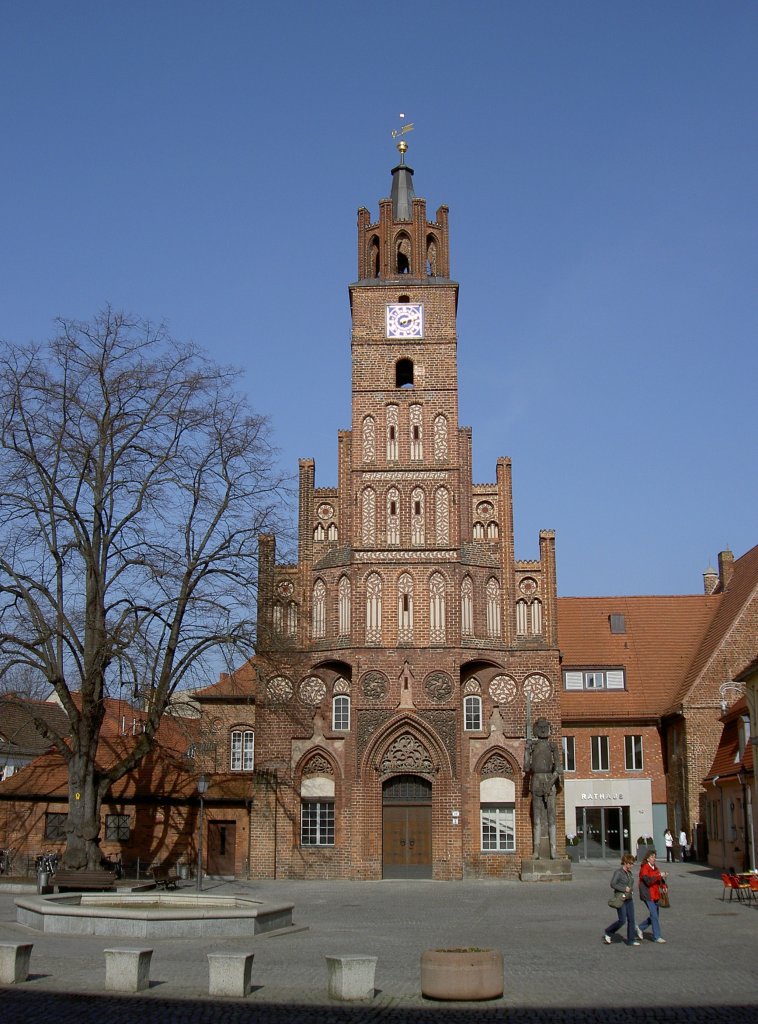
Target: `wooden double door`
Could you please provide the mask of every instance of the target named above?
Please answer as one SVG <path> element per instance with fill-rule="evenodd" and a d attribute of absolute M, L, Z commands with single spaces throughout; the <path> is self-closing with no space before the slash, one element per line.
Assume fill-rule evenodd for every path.
<path fill-rule="evenodd" d="M 389 780 L 383 787 L 383 878 L 432 878 L 432 818 L 431 783 L 418 776 L 402 775 Z"/>

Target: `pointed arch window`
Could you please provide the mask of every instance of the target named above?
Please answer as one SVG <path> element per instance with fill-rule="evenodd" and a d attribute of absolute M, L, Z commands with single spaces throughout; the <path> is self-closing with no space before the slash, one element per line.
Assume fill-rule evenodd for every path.
<path fill-rule="evenodd" d="M 392 462 L 398 460 L 398 437 L 399 415 L 399 409 L 397 405 L 391 404 L 386 407 L 386 434 L 387 442 L 386 446 L 387 454 L 387 461 Z"/>
<path fill-rule="evenodd" d="M 480 522 L 475 522 L 473 528 L 473 536 L 474 540 L 479 540 L 484 539 L 485 535 L 485 530 L 484 525 Z"/>
<path fill-rule="evenodd" d="M 412 388 L 414 385 L 414 365 L 412 360 L 407 358 L 402 358 L 397 361 L 395 369 L 395 384 L 396 388 Z"/>
<path fill-rule="evenodd" d="M 500 592 L 500 587 L 496 578 L 491 577 L 486 586 L 486 610 L 487 636 L 495 638 L 500 637 L 501 633 Z"/>
<path fill-rule="evenodd" d="M 522 636 L 527 634 L 528 610 L 528 606 L 526 600 L 519 600 L 516 605 L 516 634 Z"/>
<path fill-rule="evenodd" d="M 413 578 L 407 573 L 401 576 L 398 583 L 398 643 L 410 643 L 413 639 Z"/>
<path fill-rule="evenodd" d="M 313 639 L 320 639 L 326 636 L 326 586 L 322 580 L 317 580 L 314 585 L 313 590 L 312 619 L 312 635 Z"/>
<path fill-rule="evenodd" d="M 446 638 L 445 580 L 441 573 L 436 573 L 431 576 L 429 589 L 430 603 L 429 617 L 430 621 L 430 643 L 444 643 Z"/>
<path fill-rule="evenodd" d="M 376 496 L 375 492 L 371 487 L 364 490 L 362 497 L 362 541 L 364 546 L 368 547 L 376 545 Z"/>
<path fill-rule="evenodd" d="M 287 612 L 287 631 L 290 636 L 294 636 L 298 633 L 299 616 L 297 603 L 293 601 L 288 603 Z"/>
<path fill-rule="evenodd" d="M 486 531 L 486 535 L 488 540 L 497 540 L 499 536 L 499 532 L 498 525 L 496 521 L 492 520 L 487 524 Z"/>
<path fill-rule="evenodd" d="M 411 460 L 418 461 L 423 460 L 422 413 L 422 405 L 414 404 L 409 407 L 410 445 L 410 454 Z"/>
<path fill-rule="evenodd" d="M 282 631 L 283 615 L 283 611 L 282 606 L 279 602 L 275 602 L 273 608 L 273 628 L 275 632 L 279 633 Z"/>
<path fill-rule="evenodd" d="M 338 628 L 340 637 L 349 637 L 351 628 L 351 585 L 348 576 L 342 576 L 339 582 L 338 589 Z"/>
<path fill-rule="evenodd" d="M 543 631 L 543 615 L 542 602 L 538 599 L 534 599 L 531 605 L 531 630 L 533 635 L 540 635 Z"/>
<path fill-rule="evenodd" d="M 447 418 L 441 414 L 434 419 L 434 453 L 436 461 L 443 461 L 447 459 L 448 455 L 448 427 Z"/>
<path fill-rule="evenodd" d="M 438 251 L 437 242 L 435 236 L 430 234 L 426 240 L 426 272 L 428 276 L 434 277 L 438 276 L 437 261 L 437 255 Z"/>
<path fill-rule="evenodd" d="M 374 417 L 369 415 L 364 418 L 362 425 L 362 452 L 363 462 L 372 463 L 376 461 L 376 425 Z"/>
<path fill-rule="evenodd" d="M 368 277 L 378 278 L 380 275 L 380 249 L 378 237 L 374 235 L 370 238 L 368 253 Z"/>
<path fill-rule="evenodd" d="M 378 573 L 373 573 L 368 577 L 366 587 L 366 642 L 370 644 L 380 644 L 382 637 L 382 580 Z"/>
<path fill-rule="evenodd" d="M 338 529 L 336 524 L 332 523 L 327 526 L 326 532 L 326 540 L 330 542 L 336 542 L 338 538 Z"/>
<path fill-rule="evenodd" d="M 326 536 L 325 528 L 322 523 L 317 523 L 314 529 L 314 542 L 320 543 L 324 541 Z"/>
<path fill-rule="evenodd" d="M 465 576 L 461 585 L 461 628 L 463 636 L 473 636 L 473 583 L 470 576 Z"/>
<path fill-rule="evenodd" d="M 450 505 L 449 491 L 444 487 L 440 487 L 435 492 L 435 523 L 436 541 L 437 545 L 449 545 L 450 533 L 449 511 Z"/>
<path fill-rule="evenodd" d="M 397 236 L 395 251 L 395 270 L 397 274 L 411 274 L 411 241 L 407 234 L 403 233 Z"/>
<path fill-rule="evenodd" d="M 400 546 L 400 493 L 396 488 L 392 488 L 387 492 L 386 501 L 386 520 L 387 546 Z"/>
<path fill-rule="evenodd" d="M 415 546 L 423 546 L 425 542 L 425 495 L 423 489 L 419 488 L 415 488 L 412 492 L 411 497 L 411 543 Z"/>

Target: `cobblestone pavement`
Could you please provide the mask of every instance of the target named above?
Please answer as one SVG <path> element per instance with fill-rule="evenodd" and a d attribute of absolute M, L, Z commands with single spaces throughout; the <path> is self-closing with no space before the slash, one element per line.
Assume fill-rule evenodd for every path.
<path fill-rule="evenodd" d="M 303 930 L 272 937 L 139 940 L 135 943 L 109 937 L 69 937 L 41 934 L 16 923 L 14 896 L 0 889 L 0 941 L 33 941 L 30 977 L 25 983 L 0 988 L 0 1024 L 123 1024 L 144 1019 L 152 1024 L 202 1024 L 222 1018 L 226 1024 L 299 1024 L 303 1022 L 381 1021 L 393 1024 L 439 1021 L 443 1024 L 476 1024 L 506 1019 L 513 1024 L 602 1022 L 612 1013 L 614 1024 L 701 1022 L 758 1023 L 758 906 L 721 900 L 722 886 L 717 873 L 692 864 L 669 865 L 672 908 L 661 912 L 665 944 L 653 945 L 648 935 L 640 947 L 602 943 L 602 931 L 615 918 L 607 903 L 612 865 L 575 865 L 572 883 L 540 884 L 487 881 L 443 882 L 426 881 L 326 882 L 259 881 L 226 883 L 207 880 L 205 892 L 248 894 L 256 899 L 294 902 L 294 921 Z M 491 946 L 504 951 L 505 991 L 503 998 L 485 1003 L 441 1004 L 420 997 L 419 956 L 426 947 Z M 324 955 L 351 953 L 377 955 L 376 996 L 366 1003 L 348 1005 L 328 1000 Z M 104 949 L 117 943 L 152 946 L 151 988 L 138 996 L 104 996 Z M 207 953 L 221 950 L 254 951 L 253 991 L 243 1000 L 209 998 Z"/>

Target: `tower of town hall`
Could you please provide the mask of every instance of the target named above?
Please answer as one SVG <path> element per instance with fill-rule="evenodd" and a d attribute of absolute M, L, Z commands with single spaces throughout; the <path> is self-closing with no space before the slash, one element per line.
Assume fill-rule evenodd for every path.
<path fill-rule="evenodd" d="M 493 483 L 472 482 L 472 432 L 459 424 L 456 317 L 459 286 L 452 276 L 447 206 L 429 219 L 425 200 L 416 196 L 404 141 L 399 142 L 400 162 L 391 170 L 391 197 L 380 200 L 378 220 L 365 208 L 358 210 L 357 278 L 349 287 L 352 322 L 352 413 L 350 429 L 338 432 L 338 477 L 336 487 L 317 487 L 314 461 L 300 461 L 297 563 L 277 564 L 275 537 L 261 537 L 257 656 L 237 677 L 238 685 L 253 691 L 255 760 L 258 811 L 251 826 L 252 873 L 305 877 L 410 877 L 519 876 L 522 858 L 531 855 L 530 801 L 522 767 L 528 719 L 547 717 L 556 737 L 560 730 L 560 671 L 557 644 L 554 533 L 540 532 L 538 561 L 517 561 L 514 548 L 510 459 L 498 459 Z"/>

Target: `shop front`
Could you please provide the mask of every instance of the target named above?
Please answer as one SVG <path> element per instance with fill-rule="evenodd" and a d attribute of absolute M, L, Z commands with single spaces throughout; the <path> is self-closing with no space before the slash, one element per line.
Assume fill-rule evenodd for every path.
<path fill-rule="evenodd" d="M 581 860 L 609 859 L 616 860 L 626 851 L 636 855 L 639 839 L 653 835 L 653 812 L 650 780 L 609 779 L 599 782 L 595 779 L 566 779 L 564 794 L 567 837 L 577 858 Z"/>

